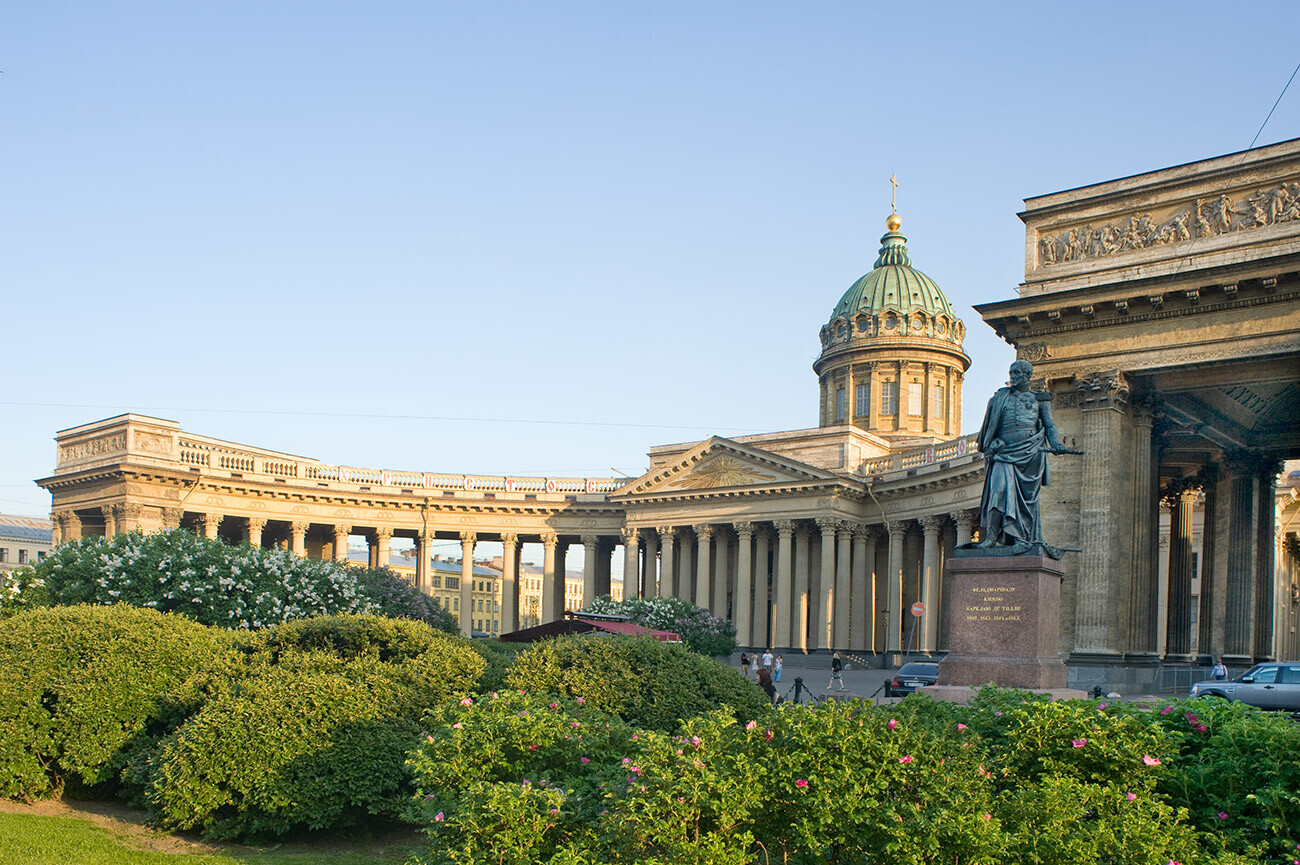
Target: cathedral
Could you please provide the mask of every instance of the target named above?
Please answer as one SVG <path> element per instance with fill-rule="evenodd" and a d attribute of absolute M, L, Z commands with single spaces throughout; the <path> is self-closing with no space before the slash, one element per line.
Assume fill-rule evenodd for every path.
<path fill-rule="evenodd" d="M 84 536 L 185 527 L 212 537 L 344 560 L 351 542 L 366 544 L 371 565 L 390 562 L 395 538 L 414 549 L 411 579 L 457 612 L 466 635 L 482 630 L 469 612 L 486 601 L 503 633 L 611 593 L 620 561 L 623 596 L 681 597 L 733 621 L 741 646 L 807 653 L 839 650 L 878 665 L 894 665 L 905 655 L 942 656 L 954 600 L 945 593 L 944 567 L 954 548 L 976 536 L 984 459 L 960 428 L 966 328 L 940 287 L 911 262 L 899 215 L 890 213 L 873 267 L 842 294 L 819 332 L 817 425 L 806 429 L 657 446 L 649 451 L 649 470 L 639 478 L 503 477 L 337 465 L 206 437 L 159 418 L 128 413 L 59 432 L 56 471 L 37 482 L 52 493 L 56 543 Z M 1282 461 L 1300 455 L 1300 143 L 1293 141 L 1026 200 L 1025 280 L 1015 298 L 978 305 L 983 320 L 1035 366 L 1035 388 L 1051 393 L 1060 433 L 1086 454 L 1061 464 L 1041 508 L 1049 537 L 1066 548 L 1059 649 L 1073 686 L 1146 692 L 1192 675 L 1212 656 L 1240 666 L 1257 659 L 1298 657 L 1297 479 L 1282 475 Z M 476 544 L 502 544 L 497 578 L 474 566 Z M 432 558 L 432 545 L 451 541 L 461 546 L 460 572 Z M 584 570 L 566 586 L 565 552 L 581 544 Z"/>

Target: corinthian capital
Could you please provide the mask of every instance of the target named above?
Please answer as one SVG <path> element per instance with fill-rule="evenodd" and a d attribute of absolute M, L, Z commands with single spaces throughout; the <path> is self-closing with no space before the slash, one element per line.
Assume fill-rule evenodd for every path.
<path fill-rule="evenodd" d="M 1122 409 L 1128 402 L 1130 389 L 1124 374 L 1118 370 L 1092 372 L 1076 378 L 1075 389 L 1080 395 L 1083 409 L 1103 409 L 1107 408 Z"/>
<path fill-rule="evenodd" d="M 754 524 L 749 521 L 740 521 L 732 524 L 734 529 L 741 538 L 752 536 L 754 529 Z"/>
<path fill-rule="evenodd" d="M 788 536 L 792 534 L 794 529 L 794 521 L 787 519 L 773 520 L 773 524 L 779 535 Z"/>
<path fill-rule="evenodd" d="M 822 530 L 823 534 L 829 533 L 833 533 L 838 529 L 840 522 L 838 519 L 830 517 L 817 517 L 814 521 L 817 526 Z"/>
<path fill-rule="evenodd" d="M 711 538 L 715 528 L 710 524 L 697 524 L 692 526 L 692 528 L 699 539 L 706 541 Z"/>
<path fill-rule="evenodd" d="M 920 518 L 919 522 L 925 534 L 937 534 L 942 525 L 943 517 L 936 515 L 927 515 Z"/>

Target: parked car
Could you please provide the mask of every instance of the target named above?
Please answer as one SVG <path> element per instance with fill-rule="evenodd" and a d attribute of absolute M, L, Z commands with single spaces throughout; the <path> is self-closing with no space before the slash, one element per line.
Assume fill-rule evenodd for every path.
<path fill-rule="evenodd" d="M 885 696 L 905 696 L 920 688 L 935 684 L 937 680 L 937 663 L 914 662 L 903 664 L 893 678 L 885 682 Z"/>
<path fill-rule="evenodd" d="M 1277 709 L 1292 712 L 1300 712 L 1300 662 L 1272 662 L 1257 664 L 1236 678 L 1228 680 L 1212 680 L 1197 682 L 1191 687 L 1191 696 L 1216 696 L 1245 703 L 1267 709 Z"/>

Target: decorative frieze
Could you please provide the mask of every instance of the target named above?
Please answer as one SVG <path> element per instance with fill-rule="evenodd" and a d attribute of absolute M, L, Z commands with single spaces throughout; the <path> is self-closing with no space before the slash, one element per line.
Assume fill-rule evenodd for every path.
<path fill-rule="evenodd" d="M 1269 188 L 1255 190 L 1237 198 L 1224 194 L 1214 198 L 1199 198 L 1182 202 L 1164 210 L 1157 216 L 1150 212 L 1136 212 L 1123 219 L 1096 229 L 1091 225 L 1078 226 L 1052 233 L 1040 233 L 1038 237 L 1038 266 L 1051 266 L 1166 245 L 1191 242 L 1198 239 L 1294 221 L 1300 219 L 1300 182 L 1283 182 Z"/>

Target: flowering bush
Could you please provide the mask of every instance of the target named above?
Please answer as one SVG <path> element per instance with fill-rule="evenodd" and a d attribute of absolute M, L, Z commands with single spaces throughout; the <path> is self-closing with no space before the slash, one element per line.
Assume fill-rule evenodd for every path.
<path fill-rule="evenodd" d="M 35 570 L 46 582 L 52 604 L 126 604 L 176 613 L 202 623 L 238 629 L 258 629 L 294 619 L 341 613 L 373 613 L 421 620 L 454 634 L 456 628 L 450 615 L 392 571 L 355 569 L 336 562 L 301 558 L 286 552 L 243 546 L 235 547 L 181 530 L 146 535 L 138 532 L 107 538 L 90 538 L 60 545 Z"/>
<path fill-rule="evenodd" d="M 0 619 L 23 611 L 48 605 L 48 594 L 44 579 L 37 574 L 32 566 L 21 566 L 10 570 L 0 570 Z"/>
<path fill-rule="evenodd" d="M 644 627 L 678 633 L 688 648 L 701 654 L 717 657 L 731 655 L 737 647 L 735 627 L 732 623 L 686 601 L 678 598 L 633 598 L 615 602 L 606 596 L 597 599 L 584 611 L 603 615 L 626 616 L 630 622 Z"/>
<path fill-rule="evenodd" d="M 555 694 L 584 699 L 590 706 L 620 717 L 634 726 L 668 732 L 676 730 L 682 720 L 726 706 L 743 722 L 761 716 L 770 706 L 762 691 L 716 661 L 688 651 L 680 645 L 663 643 L 647 638 L 571 636 L 540 642 L 519 655 L 507 679 L 508 687 L 535 693 Z"/>
<path fill-rule="evenodd" d="M 1243 865 L 1259 858 L 1208 848 L 1182 811 L 1155 792 L 1167 768 L 1131 755 L 1155 740 L 1168 748 L 1167 736 L 1131 725 L 1122 712 L 1088 730 L 1124 757 L 1123 782 L 1092 780 L 1088 765 L 1070 765 L 1076 749 L 1067 738 L 1059 772 L 1029 758 L 1042 745 L 1055 753 L 1059 744 L 1035 739 L 1047 704 L 1017 701 L 988 715 L 999 722 L 1008 715 L 1009 755 L 998 732 L 964 706 L 934 703 L 922 696 L 880 709 L 861 701 L 785 707 L 742 725 L 729 712 L 717 711 L 689 719 L 676 733 L 641 730 L 634 733 L 585 704 L 511 692 L 476 704 L 447 706 L 428 718 L 429 730 L 410 760 L 419 791 L 411 813 L 430 833 L 431 845 L 419 863 L 612 862 L 616 863 L 885 862 L 912 865 L 941 862 L 992 863 Z M 1097 705 L 1080 701 L 1061 710 L 1063 724 L 1080 724 Z"/>

